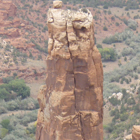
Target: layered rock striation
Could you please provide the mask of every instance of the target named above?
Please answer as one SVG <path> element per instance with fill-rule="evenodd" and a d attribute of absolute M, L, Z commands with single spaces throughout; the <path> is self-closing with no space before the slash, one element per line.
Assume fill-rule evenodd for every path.
<path fill-rule="evenodd" d="M 132 135 L 132 140 L 140 140 L 140 126 L 135 126 L 137 125 L 133 126 Z"/>
<path fill-rule="evenodd" d="M 40 106 L 38 113 L 37 127 L 36 134 L 36 140 L 103 140 L 103 71 L 101 59 L 101 55 L 95 45 L 94 40 L 93 19 L 92 15 L 90 11 L 86 9 L 81 9 L 77 11 L 71 11 L 69 10 L 65 11 L 61 9 L 62 5 L 62 1 L 54 1 L 53 4 L 54 8 L 48 10 L 48 29 L 49 35 L 48 50 L 49 54 L 46 60 L 47 69 L 46 80 L 46 85 L 42 86 L 38 95 L 38 99 Z"/>

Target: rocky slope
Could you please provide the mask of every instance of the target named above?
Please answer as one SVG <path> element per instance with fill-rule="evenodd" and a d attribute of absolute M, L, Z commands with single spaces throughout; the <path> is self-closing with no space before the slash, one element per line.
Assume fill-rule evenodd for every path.
<path fill-rule="evenodd" d="M 37 127 L 36 136 L 36 140 L 57 140 L 55 139 L 64 140 L 103 140 L 103 124 L 102 126 L 103 118 L 103 71 L 102 67 L 101 56 L 94 44 L 93 18 L 89 10 L 83 9 L 76 12 L 70 11 L 71 10 L 65 11 L 61 9 L 62 5 L 62 1 L 54 1 L 54 9 L 49 9 L 48 14 L 48 21 L 49 37 L 48 50 L 49 54 L 46 61 L 47 67 L 46 85 L 42 87 L 38 96 L 40 107 L 38 114 Z"/>

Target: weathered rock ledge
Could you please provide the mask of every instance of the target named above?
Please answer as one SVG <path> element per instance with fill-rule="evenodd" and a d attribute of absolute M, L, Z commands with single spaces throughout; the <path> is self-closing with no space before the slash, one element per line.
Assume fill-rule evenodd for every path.
<path fill-rule="evenodd" d="M 54 1 L 54 9 L 49 9 L 48 14 L 48 27 L 49 37 L 48 50 L 49 54 L 46 60 L 47 69 L 46 78 L 46 85 L 42 86 L 38 95 L 38 99 L 40 106 L 38 113 L 37 127 L 36 136 L 36 140 L 103 140 L 103 71 L 102 67 L 101 56 L 99 52 L 94 43 L 93 18 L 89 10 L 85 9 L 81 9 L 77 11 L 71 11 L 69 10 L 65 11 L 61 9 L 62 5 L 62 1 Z"/>

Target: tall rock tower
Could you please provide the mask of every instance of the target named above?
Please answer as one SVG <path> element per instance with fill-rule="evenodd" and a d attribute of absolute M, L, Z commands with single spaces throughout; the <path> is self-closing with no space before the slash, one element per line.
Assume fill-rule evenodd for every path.
<path fill-rule="evenodd" d="M 61 9 L 62 5 L 62 1 L 53 1 L 53 9 L 49 9 L 48 14 L 48 22 L 47 20 L 49 34 L 48 49 L 49 54 L 46 60 L 47 69 L 46 74 L 46 85 L 42 86 L 38 95 L 38 99 L 40 106 L 38 113 L 37 127 L 36 136 L 36 140 L 103 140 L 103 71 L 101 59 L 101 55 L 96 47 L 94 42 L 93 17 L 90 11 L 86 9 L 81 9 L 77 11 L 71 11 L 69 10 L 65 11 Z"/>

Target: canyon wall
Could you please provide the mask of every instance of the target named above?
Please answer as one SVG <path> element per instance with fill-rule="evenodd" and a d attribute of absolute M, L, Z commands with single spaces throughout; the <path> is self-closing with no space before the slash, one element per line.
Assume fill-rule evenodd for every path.
<path fill-rule="evenodd" d="M 49 55 L 47 56 L 46 63 L 47 67 L 46 74 L 46 85 L 42 86 L 39 92 L 38 99 L 40 107 L 38 114 L 36 136 L 36 140 L 103 140 L 103 69 L 101 59 L 101 55 L 96 47 L 94 42 L 93 17 L 90 11 L 86 9 L 81 9 L 77 11 L 63 10 L 61 9 L 62 5 L 62 1 L 54 1 L 53 4 L 54 8 L 48 10 L 48 30 L 49 34 L 48 49 Z"/>

